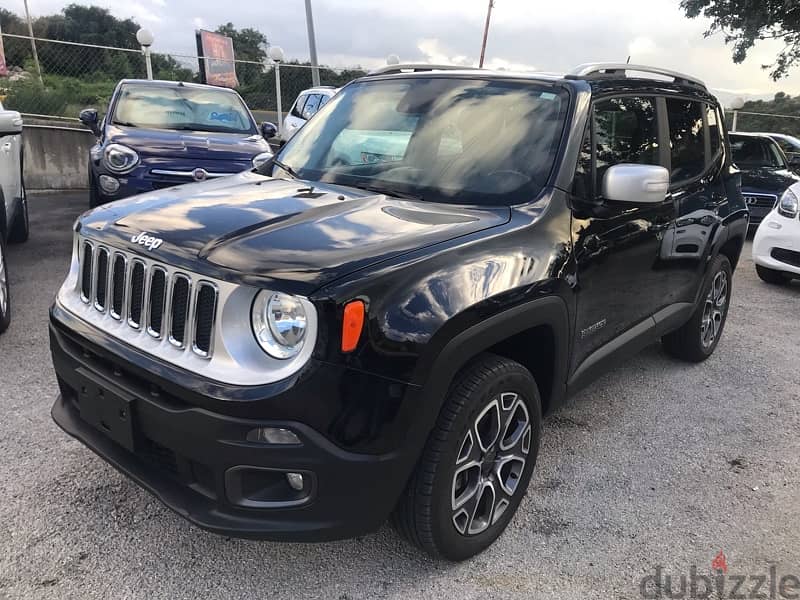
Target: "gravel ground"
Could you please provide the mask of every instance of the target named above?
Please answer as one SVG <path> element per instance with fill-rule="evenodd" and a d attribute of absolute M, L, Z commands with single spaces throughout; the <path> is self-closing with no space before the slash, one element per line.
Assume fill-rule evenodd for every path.
<path fill-rule="evenodd" d="M 48 413 L 57 390 L 49 356 L 46 322 L 47 308 L 67 269 L 71 223 L 87 202 L 81 195 L 63 195 L 31 198 L 32 239 L 25 245 L 9 247 L 14 318 L 0 345 L 0 598 L 156 598 L 160 599 L 317 598 L 344 600 L 383 598 L 640 598 L 639 581 L 661 565 L 674 582 L 694 564 L 702 574 L 719 551 L 725 551 L 730 574 L 767 575 L 772 565 L 779 575 L 800 574 L 800 544 L 798 540 L 800 473 L 800 372 L 798 360 L 800 285 L 770 288 L 755 277 L 748 243 L 738 270 L 727 328 L 715 355 L 703 365 L 686 365 L 669 358 L 655 345 L 577 396 L 546 420 L 539 464 L 528 493 L 509 529 L 491 549 L 470 562 L 456 565 L 430 560 L 399 540 L 389 526 L 361 539 L 318 545 L 293 545 L 233 540 L 203 532 L 178 517 L 56 428 Z"/>

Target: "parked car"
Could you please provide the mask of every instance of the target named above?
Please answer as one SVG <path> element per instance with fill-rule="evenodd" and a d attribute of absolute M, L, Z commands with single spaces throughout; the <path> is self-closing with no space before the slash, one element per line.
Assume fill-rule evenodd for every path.
<path fill-rule="evenodd" d="M 22 136 L 23 120 L 19 112 L 4 109 L 0 102 L 0 334 L 9 327 L 11 316 L 11 307 L 9 277 L 6 249 L 6 244 L 27 241 L 29 234 L 29 227 L 27 198 L 24 185 Z"/>
<path fill-rule="evenodd" d="M 335 95 L 338 89 L 332 86 L 321 86 L 302 91 L 298 96 L 285 118 L 283 124 L 283 128 L 281 134 L 281 139 L 284 143 L 290 139 L 295 133 Z"/>
<path fill-rule="evenodd" d="M 800 279 L 800 183 L 796 183 L 786 190 L 778 203 L 762 222 L 754 236 L 752 255 L 758 276 L 764 281 L 771 284 L 784 284 L 793 279 Z"/>
<path fill-rule="evenodd" d="M 800 139 L 787 134 L 769 133 L 768 135 L 777 142 L 785 154 L 792 169 L 796 169 L 800 168 Z"/>
<path fill-rule="evenodd" d="M 800 176 L 791 171 L 786 158 L 776 141 L 766 134 L 746 133 L 737 132 L 729 134 L 734 163 L 742 170 L 742 192 L 750 212 L 750 225 L 754 230 L 775 206 L 778 200 L 787 188 L 800 180 Z"/>
<path fill-rule="evenodd" d="M 276 129 L 272 123 L 263 123 L 259 130 L 250 111 L 236 92 L 227 88 L 180 82 L 130 79 L 119 82 L 110 101 L 106 117 L 101 120 L 97 110 L 92 108 L 81 111 L 79 119 L 97 135 L 99 141 L 90 151 L 88 171 L 91 207 L 144 192 L 191 182 L 222 177 L 259 165 L 273 155 L 266 140 L 275 135 Z"/>
<path fill-rule="evenodd" d="M 429 553 L 459 561 L 482 551 L 505 530 L 526 491 L 539 451 L 542 415 L 626 357 L 659 340 L 669 354 L 694 363 L 711 357 L 721 338 L 749 217 L 729 151 L 720 104 L 701 82 L 689 76 L 639 65 L 584 65 L 566 76 L 474 70 L 412 70 L 396 65 L 349 83 L 263 167 L 221 180 L 150 193 L 83 215 L 76 225 L 71 268 L 51 310 L 51 348 L 60 391 L 52 412 L 55 422 L 189 520 L 216 533 L 260 539 L 319 541 L 359 535 L 376 530 L 390 515 L 400 534 Z M 411 126 L 405 147 L 379 160 L 360 160 L 361 132 L 397 131 Z M 685 251 L 681 235 L 669 235 L 686 216 L 704 228 Z M 353 158 L 352 165 L 337 161 L 337 148 Z"/>

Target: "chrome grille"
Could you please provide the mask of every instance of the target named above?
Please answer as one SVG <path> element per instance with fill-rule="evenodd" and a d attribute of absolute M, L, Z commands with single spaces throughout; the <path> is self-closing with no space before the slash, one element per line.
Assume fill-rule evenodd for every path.
<path fill-rule="evenodd" d="M 777 196 L 768 194 L 752 194 L 745 193 L 743 196 L 745 202 L 748 207 L 768 208 L 772 209 L 775 205 L 777 201 Z"/>
<path fill-rule="evenodd" d="M 168 267 L 155 264 L 147 265 L 143 260 L 128 254 L 87 240 L 81 244 L 78 292 L 82 302 L 118 321 L 124 321 L 131 329 L 144 330 L 153 338 L 164 341 L 179 349 L 190 348 L 193 353 L 204 358 L 210 358 L 213 347 L 214 327 L 219 293 L 216 285 L 181 272 L 171 272 Z"/>

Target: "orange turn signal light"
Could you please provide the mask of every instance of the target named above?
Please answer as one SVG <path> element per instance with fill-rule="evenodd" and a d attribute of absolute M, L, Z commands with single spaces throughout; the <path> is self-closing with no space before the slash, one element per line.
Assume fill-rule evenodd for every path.
<path fill-rule="evenodd" d="M 351 352 L 355 349 L 359 341 L 363 326 L 365 313 L 365 306 L 363 301 L 359 300 L 355 300 L 346 304 L 344 308 L 341 348 L 342 352 L 346 353 Z"/>

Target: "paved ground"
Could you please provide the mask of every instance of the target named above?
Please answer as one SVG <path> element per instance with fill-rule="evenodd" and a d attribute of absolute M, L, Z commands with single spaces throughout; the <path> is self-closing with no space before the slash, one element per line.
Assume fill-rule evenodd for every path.
<path fill-rule="evenodd" d="M 748 244 L 737 278 L 726 334 L 714 357 L 701 366 L 688 366 L 670 359 L 655 346 L 600 381 L 546 421 L 540 462 L 527 497 L 508 531 L 488 552 L 460 566 L 431 561 L 400 541 L 389 527 L 361 539 L 323 545 L 290 545 L 241 541 L 216 536 L 193 528 L 57 429 L 48 416 L 56 389 L 48 355 L 46 311 L 67 267 L 71 224 L 86 202 L 79 196 L 63 195 L 31 200 L 32 239 L 25 245 L 9 248 L 15 321 L 0 341 L 0 595 L 17 598 L 279 599 L 308 597 L 341 600 L 384 598 L 640 598 L 639 581 L 661 565 L 677 590 L 679 574 L 689 575 L 691 565 L 707 573 L 713 556 L 724 550 L 730 574 L 765 576 L 773 564 L 778 575 L 800 574 L 800 465 L 800 357 L 800 284 L 781 289 L 764 285 L 755 277 Z"/>

